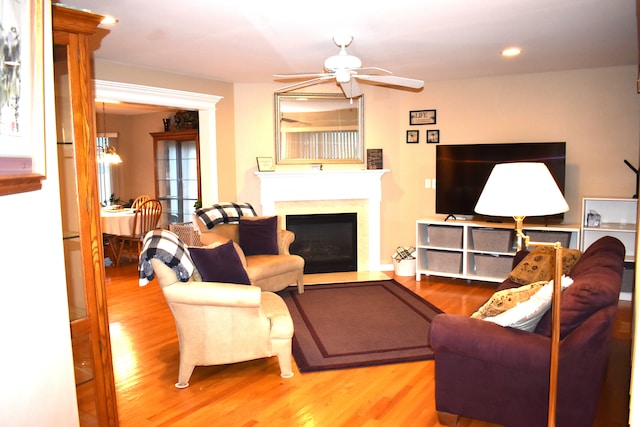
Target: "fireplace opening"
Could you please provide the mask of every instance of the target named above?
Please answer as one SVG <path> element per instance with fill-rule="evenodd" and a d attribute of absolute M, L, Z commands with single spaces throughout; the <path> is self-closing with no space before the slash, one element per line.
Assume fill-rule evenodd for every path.
<path fill-rule="evenodd" d="M 300 255 L 305 261 L 304 273 L 308 274 L 313 273 L 342 272 L 357 271 L 357 213 L 338 213 L 330 214 L 286 215 L 286 228 L 295 233 L 295 239 L 290 248 L 290 253 Z"/>

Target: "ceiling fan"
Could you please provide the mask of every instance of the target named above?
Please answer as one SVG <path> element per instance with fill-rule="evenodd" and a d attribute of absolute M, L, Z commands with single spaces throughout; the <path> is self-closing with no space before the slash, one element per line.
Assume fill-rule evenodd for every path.
<path fill-rule="evenodd" d="M 393 76 L 390 71 L 376 67 L 363 67 L 360 59 L 347 53 L 346 49 L 353 40 L 353 36 L 334 36 L 333 41 L 340 49 L 339 54 L 327 58 L 324 63 L 324 73 L 317 73 L 289 74 L 288 75 L 278 74 L 274 75 L 275 80 L 281 81 L 304 80 L 304 81 L 277 89 L 278 93 L 287 92 L 297 89 L 335 79 L 347 98 L 355 98 L 363 94 L 358 82 L 377 84 L 394 87 L 414 89 L 420 89 L 425 85 L 422 80 Z"/>

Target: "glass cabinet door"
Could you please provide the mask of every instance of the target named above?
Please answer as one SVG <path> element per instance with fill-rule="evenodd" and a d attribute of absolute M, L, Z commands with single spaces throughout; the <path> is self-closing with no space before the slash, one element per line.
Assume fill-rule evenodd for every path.
<path fill-rule="evenodd" d="M 164 226 L 175 223 L 190 222 L 196 201 L 200 198 L 200 187 L 198 130 L 187 130 L 153 133 L 155 158 L 156 188 L 157 199 L 163 204 L 163 213 L 160 224 Z"/>
<path fill-rule="evenodd" d="M 106 425 L 117 426 L 118 422 L 106 303 L 102 240 L 98 215 L 99 209 L 97 182 L 95 135 L 93 124 L 93 98 L 89 80 L 90 64 L 88 37 L 96 28 L 103 17 L 54 4 L 52 11 L 53 27 L 54 80 L 57 136 L 58 174 L 61 204 L 62 230 L 71 336 L 80 426 Z"/>

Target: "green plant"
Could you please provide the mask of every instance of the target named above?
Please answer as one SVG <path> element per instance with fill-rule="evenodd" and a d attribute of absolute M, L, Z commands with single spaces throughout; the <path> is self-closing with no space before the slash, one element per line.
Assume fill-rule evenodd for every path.
<path fill-rule="evenodd" d="M 194 204 L 194 208 L 197 209 L 201 209 L 202 207 L 202 201 L 201 199 L 197 199 L 195 203 Z"/>

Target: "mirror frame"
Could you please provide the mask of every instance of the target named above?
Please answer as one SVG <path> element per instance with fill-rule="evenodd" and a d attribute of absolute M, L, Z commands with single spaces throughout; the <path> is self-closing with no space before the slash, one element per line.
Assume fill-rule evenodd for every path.
<path fill-rule="evenodd" d="M 274 119 L 276 159 L 276 164 L 353 164 L 364 163 L 364 155 L 365 151 L 364 142 L 364 101 L 363 96 L 353 99 L 346 98 L 343 94 L 339 93 L 274 93 Z M 345 105 L 355 105 L 357 109 L 357 147 L 353 156 L 346 158 L 304 157 L 285 157 L 282 153 L 282 140 L 281 117 L 282 115 L 281 102 L 295 100 L 299 98 L 304 98 L 307 100 L 325 100 L 333 102 L 340 101 L 344 101 Z"/>

